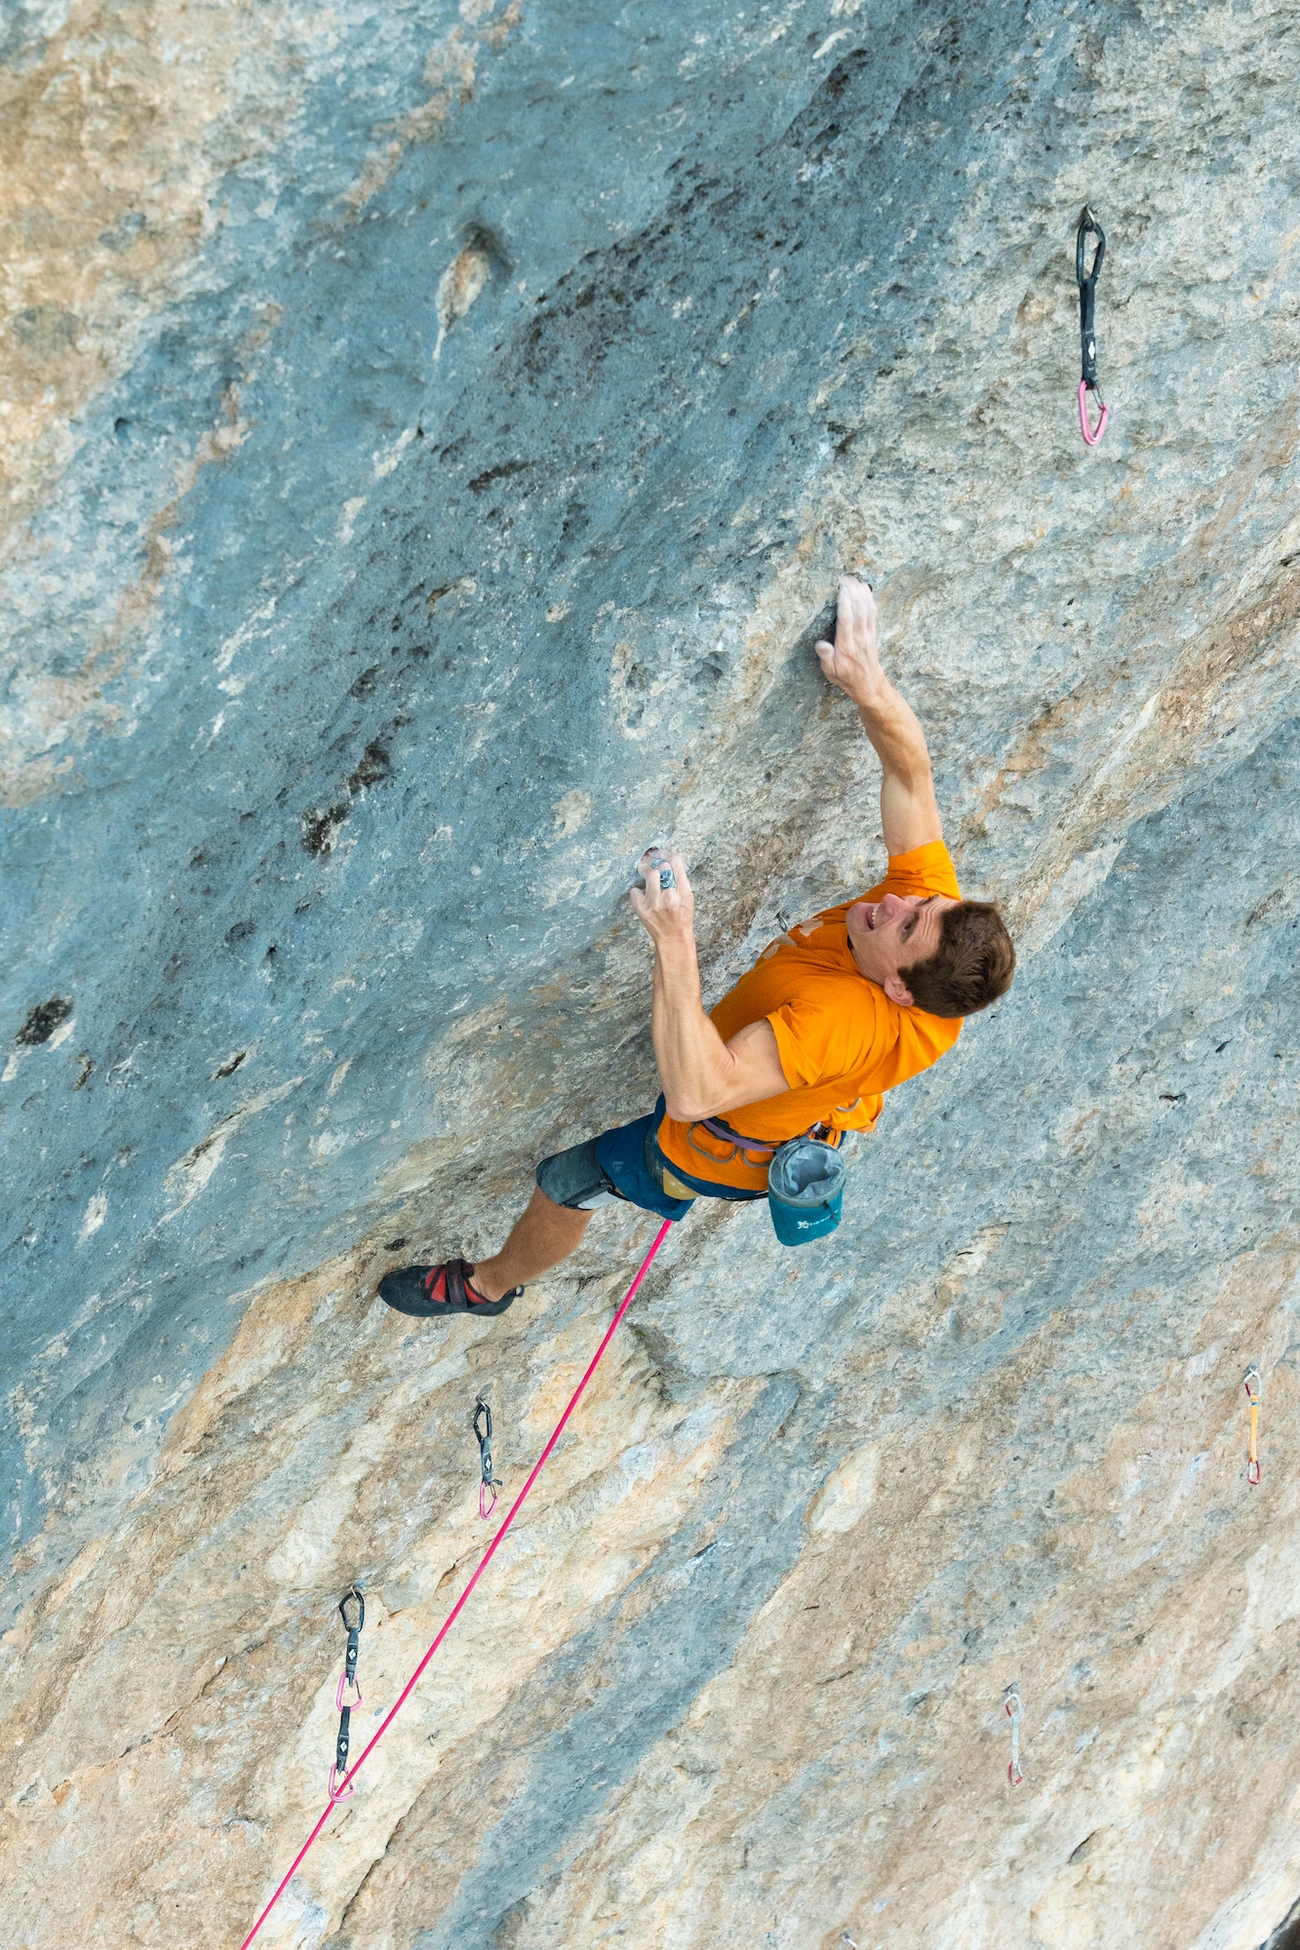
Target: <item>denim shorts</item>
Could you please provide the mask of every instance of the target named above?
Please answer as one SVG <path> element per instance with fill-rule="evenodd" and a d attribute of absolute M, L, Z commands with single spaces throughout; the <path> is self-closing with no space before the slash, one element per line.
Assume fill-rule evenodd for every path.
<path fill-rule="evenodd" d="M 694 1199 L 673 1196 L 663 1188 L 665 1167 L 680 1183 L 685 1175 L 660 1152 L 655 1137 L 666 1103 L 661 1095 L 653 1113 L 543 1160 L 536 1169 L 536 1183 L 555 1204 L 587 1211 L 621 1198 L 666 1219 L 679 1220 L 689 1211 Z M 698 1194 L 742 1203 L 766 1196 L 690 1177 L 687 1181 Z"/>

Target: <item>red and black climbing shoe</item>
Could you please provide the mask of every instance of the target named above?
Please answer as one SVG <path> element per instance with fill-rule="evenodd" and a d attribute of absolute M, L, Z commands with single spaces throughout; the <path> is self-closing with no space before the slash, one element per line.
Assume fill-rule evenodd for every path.
<path fill-rule="evenodd" d="M 429 1318 L 459 1313 L 481 1316 L 495 1316 L 503 1313 L 524 1290 L 522 1286 L 514 1287 L 495 1302 L 480 1294 L 470 1283 L 471 1265 L 462 1259 L 454 1259 L 442 1264 L 427 1266 L 410 1266 L 392 1270 L 379 1281 L 378 1293 L 388 1306 L 406 1315 Z"/>

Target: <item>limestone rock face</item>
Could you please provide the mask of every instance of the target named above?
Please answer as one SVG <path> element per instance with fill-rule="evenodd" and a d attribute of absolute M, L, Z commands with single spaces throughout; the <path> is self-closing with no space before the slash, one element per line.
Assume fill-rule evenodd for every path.
<path fill-rule="evenodd" d="M 888 666 L 924 720 L 963 887 L 1003 899 L 1021 951 L 1016 985 L 936 1069 L 895 1092 L 854 1167 L 840 1231 L 797 1254 L 778 1246 L 763 1208 L 698 1207 L 673 1233 L 509 1541 L 258 1941 L 313 1950 L 711 1950 L 715 1947 L 1229 1950 L 1296 1941 L 1300 1610 L 1296 1285 L 1296 653 L 1300 632 L 1300 27 L 1294 7 L 779 1 L 717 9 L 488 0 L 326 9 L 22 0 L 3 23 L 5 600 L 4 1151 L 6 1941 L 23 1946 L 238 1946 L 325 1803 L 348 1584 L 364 1580 L 360 1732 L 376 1728 L 479 1559 L 474 1398 L 492 1402 L 504 1495 L 518 1491 L 654 1232 L 636 1211 L 601 1212 L 580 1254 L 497 1321 L 409 1322 L 373 1298 L 384 1266 L 497 1244 L 545 1154 L 652 1104 L 648 945 L 623 896 L 642 845 L 672 839 L 691 862 L 710 999 L 789 921 L 861 890 L 881 869 L 874 758 L 810 649 L 842 569 L 874 579 Z M 1074 227 L 1087 200 L 1109 236 L 1096 313 L 1110 430 L 1092 453 L 1079 438 Z M 1245 1370 L 1263 1378 L 1262 1483 L 1246 1483 Z M 1014 1687 L 1024 1781 L 1008 1785 Z"/>

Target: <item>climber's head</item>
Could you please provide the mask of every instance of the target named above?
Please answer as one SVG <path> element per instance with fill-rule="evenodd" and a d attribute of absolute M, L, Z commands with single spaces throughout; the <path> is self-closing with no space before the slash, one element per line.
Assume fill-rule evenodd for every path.
<path fill-rule="evenodd" d="M 964 1017 L 985 1008 L 1009 989 L 1015 968 L 1015 951 L 995 904 L 947 898 L 890 895 L 875 903 L 855 903 L 847 913 L 849 944 L 858 968 L 902 1007 L 914 1007 L 942 1017 Z"/>

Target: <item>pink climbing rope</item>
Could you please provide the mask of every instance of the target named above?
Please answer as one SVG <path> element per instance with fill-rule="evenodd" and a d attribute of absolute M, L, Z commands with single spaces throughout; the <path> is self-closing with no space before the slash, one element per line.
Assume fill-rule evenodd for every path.
<path fill-rule="evenodd" d="M 281 1881 L 242 1944 L 240 1950 L 248 1950 L 316 1840 L 338 1800 L 350 1793 L 355 1776 L 394 1720 L 458 1617 L 528 1496 L 602 1358 L 659 1249 L 674 1222 L 665 1220 L 558 1422 L 527 1479 L 461 1595 L 372 1738 L 335 1788 L 332 1781 L 329 1801 Z"/>

